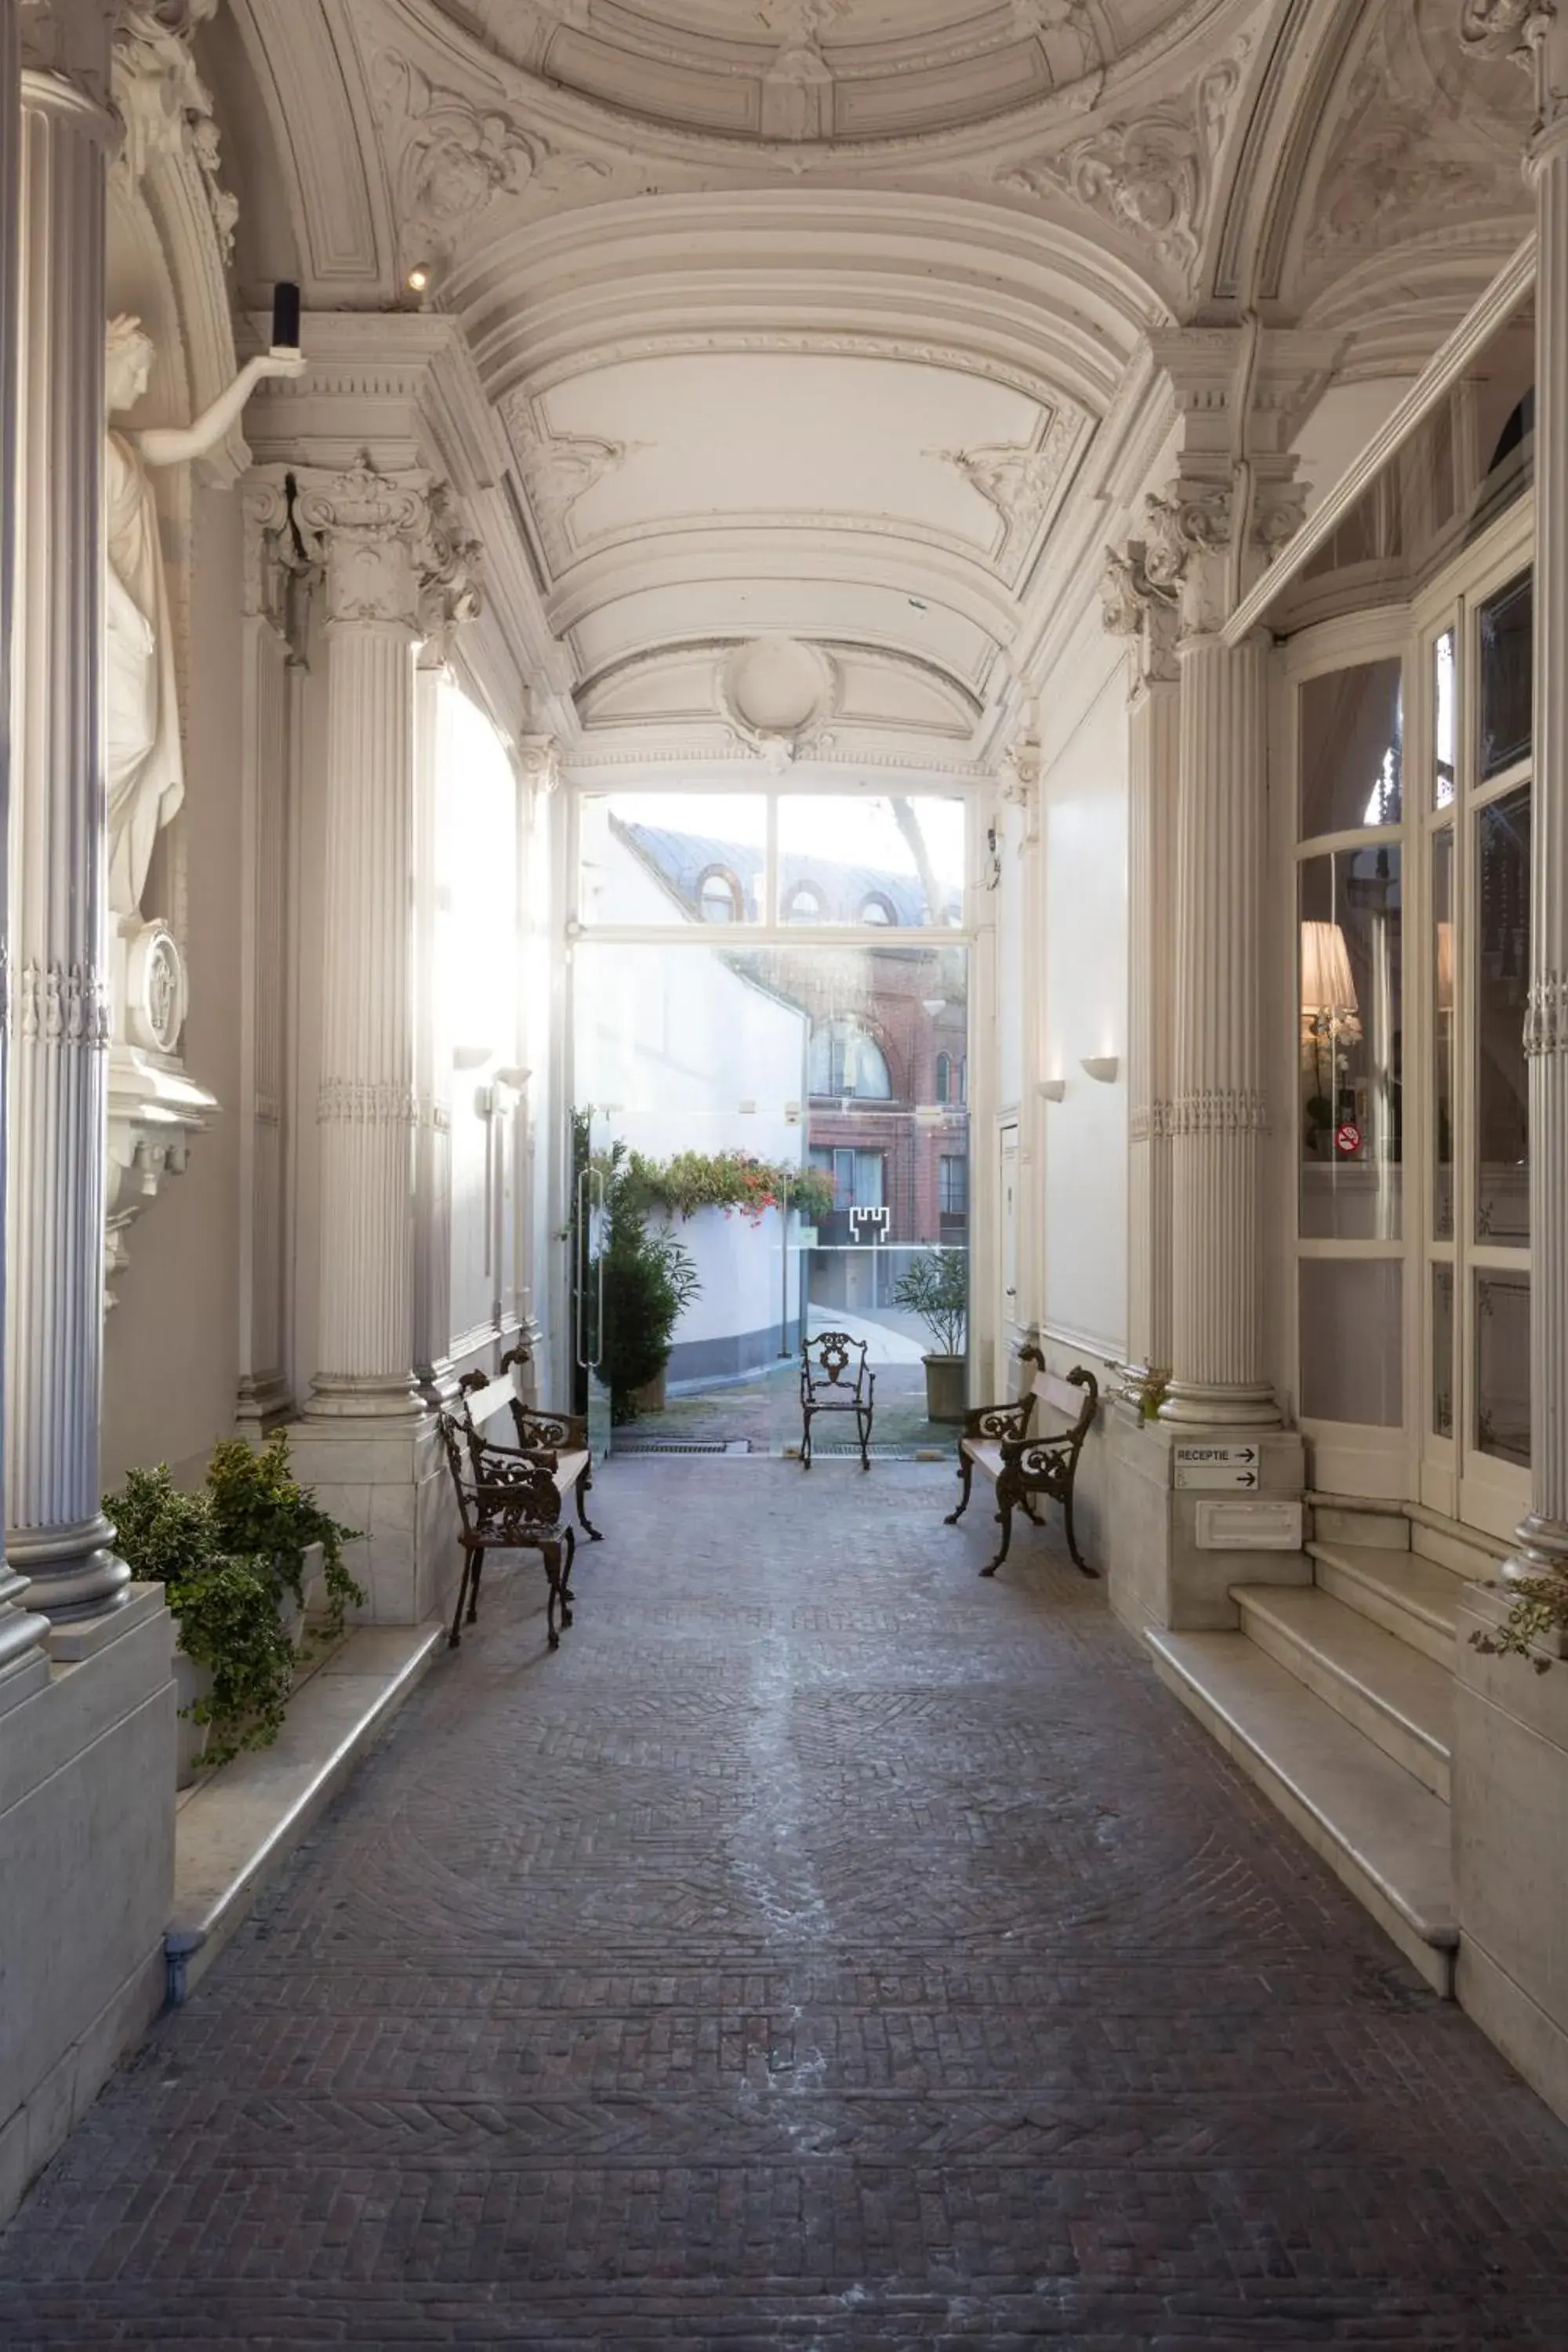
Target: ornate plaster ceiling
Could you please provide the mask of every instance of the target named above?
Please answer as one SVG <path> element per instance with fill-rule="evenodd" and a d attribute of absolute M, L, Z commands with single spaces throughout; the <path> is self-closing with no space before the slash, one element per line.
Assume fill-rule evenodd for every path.
<path fill-rule="evenodd" d="M 500 56 L 563 89 L 630 116 L 693 132 L 762 142 L 866 142 L 913 137 L 986 121 L 1080 85 L 1089 98 L 1110 69 L 1136 61 L 1213 14 L 1217 0 L 438 0 L 444 12 Z"/>

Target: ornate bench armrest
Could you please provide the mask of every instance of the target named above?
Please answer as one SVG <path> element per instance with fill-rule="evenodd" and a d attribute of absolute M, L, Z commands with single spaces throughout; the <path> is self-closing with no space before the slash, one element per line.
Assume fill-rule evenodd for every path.
<path fill-rule="evenodd" d="M 587 1442 L 585 1420 L 581 1416 L 536 1411 L 514 1410 L 513 1417 L 520 1450 L 532 1452 L 545 1447 L 569 1452 L 586 1450 Z"/>
<path fill-rule="evenodd" d="M 963 1433 L 965 1436 L 984 1439 L 1021 1440 L 1026 1433 L 1033 1402 L 1032 1397 L 1010 1402 L 971 1409 L 965 1414 Z"/>
<path fill-rule="evenodd" d="M 1047 1466 L 1046 1457 L 1049 1457 L 1049 1467 L 1064 1466 L 1075 1461 L 1080 1449 L 1079 1441 L 1073 1435 L 1004 1438 L 1000 1446 L 1005 1465 L 1032 1470 L 1037 1466 Z"/>

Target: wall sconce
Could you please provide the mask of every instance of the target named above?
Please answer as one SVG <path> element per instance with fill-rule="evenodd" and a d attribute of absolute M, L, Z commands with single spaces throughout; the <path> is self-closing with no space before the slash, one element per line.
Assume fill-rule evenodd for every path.
<path fill-rule="evenodd" d="M 1120 1057 L 1116 1055 L 1100 1055 L 1082 1058 L 1080 1066 L 1089 1076 L 1100 1083 L 1112 1084 L 1117 1080 L 1120 1067 Z"/>
<path fill-rule="evenodd" d="M 1043 1099 L 1052 1102 L 1060 1102 L 1065 1097 L 1067 1081 L 1061 1077 L 1055 1077 L 1038 1082 L 1037 1090 Z"/>

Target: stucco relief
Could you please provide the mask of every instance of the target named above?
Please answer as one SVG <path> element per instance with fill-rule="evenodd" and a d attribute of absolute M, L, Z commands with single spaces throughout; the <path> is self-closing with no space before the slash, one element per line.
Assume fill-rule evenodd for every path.
<path fill-rule="evenodd" d="M 1089 132 L 1058 153 L 1009 166 L 997 174 L 998 185 L 1034 197 L 1063 196 L 1133 237 L 1190 290 L 1195 278 L 1215 173 L 1251 45 L 1246 37 L 1199 79 L 1184 99 Z"/>
<path fill-rule="evenodd" d="M 141 182 L 154 154 L 187 152 L 201 178 L 223 259 L 232 261 L 239 205 L 222 182 L 218 136 L 211 97 L 197 70 L 189 43 L 195 29 L 216 14 L 218 0 L 122 0 L 114 27 L 112 89 L 115 107 L 124 125 L 124 138 L 115 168 L 133 185 Z"/>
<path fill-rule="evenodd" d="M 1412 219 L 1526 211 L 1517 161 L 1529 110 L 1529 85 L 1505 67 L 1509 49 L 1500 24 L 1506 0 L 1494 0 L 1489 11 L 1455 7 L 1452 0 L 1389 0 L 1371 16 L 1368 40 L 1352 74 L 1319 177 L 1302 246 L 1309 270 L 1405 237 Z M 1467 47 L 1488 65 L 1481 74 L 1466 70 Z M 1492 21 L 1486 37 L 1471 22 L 1482 12 Z"/>
<path fill-rule="evenodd" d="M 577 503 L 608 475 L 619 469 L 638 445 L 578 435 L 559 435 L 552 431 L 531 395 L 518 390 L 502 404 L 502 412 L 523 485 L 552 565 L 558 570 L 572 559 L 569 521 Z"/>
<path fill-rule="evenodd" d="M 1005 553 L 1011 542 L 1026 548 L 1053 508 L 1076 436 L 1075 421 L 1058 411 L 1048 414 L 1037 441 L 1027 446 L 1003 445 L 933 451 L 930 454 L 956 469 L 1002 520 Z"/>

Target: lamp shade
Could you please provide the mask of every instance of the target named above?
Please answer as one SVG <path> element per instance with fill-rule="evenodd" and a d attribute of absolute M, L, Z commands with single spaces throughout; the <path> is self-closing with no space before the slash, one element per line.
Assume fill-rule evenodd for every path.
<path fill-rule="evenodd" d="M 1344 932 L 1337 922 L 1308 919 L 1301 923 L 1301 1008 L 1306 1017 L 1344 1017 L 1357 1013 L 1358 1003 Z"/>

